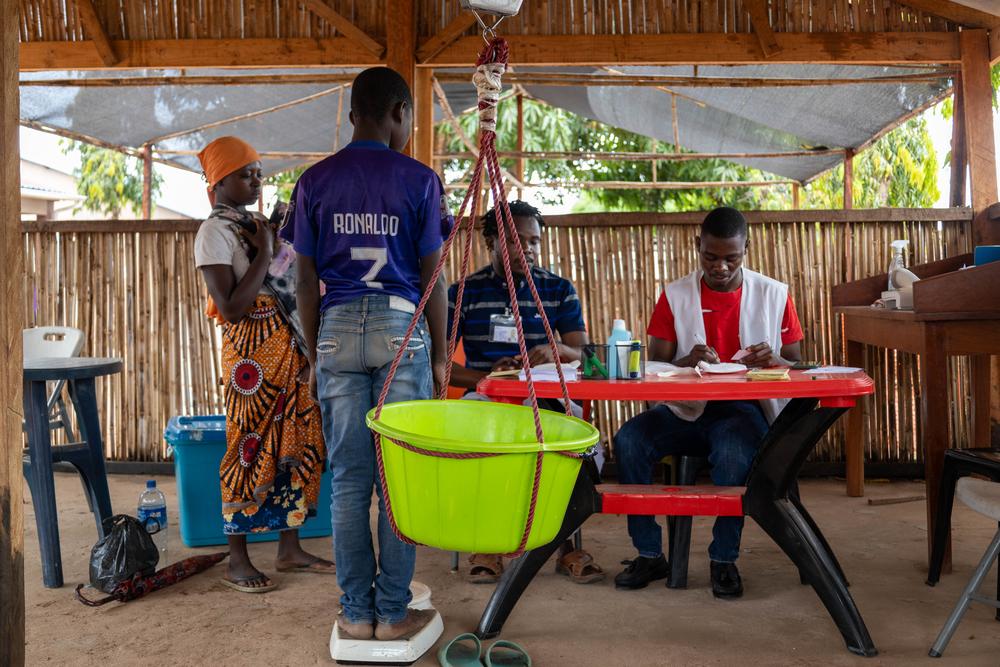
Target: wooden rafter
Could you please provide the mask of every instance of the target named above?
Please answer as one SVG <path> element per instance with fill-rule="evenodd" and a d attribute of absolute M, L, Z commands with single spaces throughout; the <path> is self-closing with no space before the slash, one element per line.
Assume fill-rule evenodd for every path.
<path fill-rule="evenodd" d="M 418 62 L 423 62 L 432 58 L 460 37 L 470 28 L 476 24 L 475 16 L 468 12 L 462 12 L 436 34 L 428 39 L 418 48 L 417 55 Z"/>
<path fill-rule="evenodd" d="M 771 27 L 768 9 L 768 0 L 744 0 L 744 7 L 749 14 L 754 31 L 758 39 L 765 58 L 769 58 L 782 50 Z"/>
<path fill-rule="evenodd" d="M 520 65 L 583 65 L 602 66 L 696 64 L 814 63 L 837 64 L 955 63 L 959 61 L 958 32 L 883 32 L 875 33 L 775 33 L 781 51 L 770 58 L 764 58 L 756 35 L 731 33 L 698 33 L 607 35 L 508 35 L 507 40 L 511 48 L 511 62 Z M 468 66 L 472 54 L 477 53 L 482 43 L 481 36 L 461 37 L 425 64 L 437 67 Z"/>
<path fill-rule="evenodd" d="M 954 76 L 958 69 L 935 69 L 920 73 L 869 77 L 825 78 L 732 77 L 662 76 L 615 74 L 616 70 L 607 68 L 611 75 L 575 73 L 570 74 L 547 72 L 509 72 L 504 75 L 504 82 L 524 85 L 563 86 L 573 87 L 582 86 L 656 87 L 669 94 L 685 97 L 693 102 L 699 101 L 676 91 L 669 87 L 698 88 L 761 88 L 784 87 L 825 87 L 843 85 L 874 84 L 879 85 L 899 83 L 935 83 Z M 467 73 L 443 73 L 436 76 L 442 83 L 466 83 L 469 77 Z"/>
<path fill-rule="evenodd" d="M 93 77 L 83 78 L 21 80 L 19 85 L 23 87 L 158 87 L 180 85 L 205 86 L 274 85 L 345 84 L 352 82 L 357 74 L 346 72 L 344 73 L 292 74 L 269 75 L 261 74 L 228 76 L 224 75 L 194 76 Z"/>
<path fill-rule="evenodd" d="M 1000 27 L 1000 17 L 950 0 L 900 0 L 901 3 L 914 9 L 940 17 L 967 27 L 982 28 Z"/>
<path fill-rule="evenodd" d="M 322 0 L 300 0 L 301 4 L 313 13 L 331 24 L 345 37 L 360 45 L 380 59 L 382 58 L 385 52 L 385 47 L 358 27 L 350 20 L 332 8 Z"/>
<path fill-rule="evenodd" d="M 78 15 L 86 33 L 92 41 L 100 58 L 106 66 L 114 66 L 118 60 L 114 48 L 91 0 L 77 0 Z"/>
<path fill-rule="evenodd" d="M 288 38 L 151 40 L 116 40 L 111 43 L 119 58 L 115 68 L 152 68 L 236 67 L 247 68 L 318 66 L 365 67 L 381 64 L 380 60 L 371 52 L 345 36 L 324 39 Z M 21 42 L 20 47 L 20 70 L 72 70 L 107 69 L 106 65 L 88 42 L 56 41 L 52 42 Z"/>

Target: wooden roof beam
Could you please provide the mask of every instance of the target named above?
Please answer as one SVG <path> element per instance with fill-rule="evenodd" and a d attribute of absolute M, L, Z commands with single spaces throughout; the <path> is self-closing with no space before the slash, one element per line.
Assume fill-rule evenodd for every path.
<path fill-rule="evenodd" d="M 744 9 L 749 13 L 753 29 L 758 39 L 765 58 L 769 58 L 782 50 L 771 27 L 767 0 L 744 0 Z"/>
<path fill-rule="evenodd" d="M 377 58 L 381 59 L 385 53 L 386 49 L 383 45 L 359 28 L 351 21 L 335 10 L 322 0 L 299 0 L 303 5 L 310 11 L 331 24 L 345 37 L 353 41 L 372 53 Z"/>
<path fill-rule="evenodd" d="M 989 44 L 991 65 L 995 65 L 1000 62 L 1000 27 L 992 29 L 989 33 Z"/>
<path fill-rule="evenodd" d="M 739 33 L 698 33 L 647 35 L 510 35 L 506 37 L 511 49 L 510 62 L 518 65 L 582 65 L 601 66 L 699 64 L 813 63 L 834 64 L 838 63 L 887 65 L 903 63 L 924 63 L 951 64 L 959 62 L 958 32 L 884 32 L 880 33 L 778 33 L 774 34 L 781 51 L 768 58 L 763 55 L 756 35 Z M 436 67 L 469 66 L 472 54 L 478 53 L 482 44 L 481 36 L 461 37 L 423 64 Z"/>
<path fill-rule="evenodd" d="M 381 60 L 346 36 L 322 39 L 300 38 L 149 40 L 114 40 L 111 45 L 120 57 L 114 68 L 166 68 L 233 67 L 248 68 L 326 66 L 361 68 L 381 64 Z M 87 42 L 56 41 L 52 42 L 21 42 L 20 47 L 20 70 L 74 70 L 107 69 L 107 65 L 102 61 Z"/>
<path fill-rule="evenodd" d="M 78 15 L 85 31 L 92 41 L 104 65 L 109 66 L 115 65 L 118 60 L 111 42 L 98 15 L 92 0 L 77 0 Z"/>
<path fill-rule="evenodd" d="M 917 10 L 937 16 L 967 27 L 980 28 L 988 28 L 1000 26 L 1000 17 L 950 0 L 899 0 L 905 5 Z"/>
<path fill-rule="evenodd" d="M 475 16 L 469 12 L 462 12 L 436 34 L 425 41 L 417 50 L 417 61 L 422 63 L 435 57 L 444 49 L 458 39 L 470 28 L 477 23 Z"/>

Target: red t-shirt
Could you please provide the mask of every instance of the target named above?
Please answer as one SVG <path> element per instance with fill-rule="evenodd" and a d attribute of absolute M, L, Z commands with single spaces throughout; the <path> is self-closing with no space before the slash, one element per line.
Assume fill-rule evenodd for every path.
<path fill-rule="evenodd" d="M 715 292 L 702 281 L 701 288 L 701 297 L 707 345 L 715 349 L 722 362 L 729 362 L 734 354 L 742 348 L 739 336 L 739 324 L 742 287 L 732 292 Z M 661 293 L 648 326 L 647 334 L 666 341 L 677 342 L 674 317 L 665 294 Z M 800 341 L 804 338 L 794 305 L 789 294 L 783 317 L 781 333 L 782 346 Z"/>

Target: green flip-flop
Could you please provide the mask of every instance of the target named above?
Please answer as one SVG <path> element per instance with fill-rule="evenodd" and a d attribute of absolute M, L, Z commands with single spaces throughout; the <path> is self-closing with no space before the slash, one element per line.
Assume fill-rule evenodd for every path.
<path fill-rule="evenodd" d="M 438 659 L 441 667 L 483 667 L 480 656 L 482 646 L 478 637 L 471 633 L 464 633 L 455 637 L 441 648 L 438 653 Z"/>
<path fill-rule="evenodd" d="M 513 642 L 502 640 L 498 640 L 492 644 L 486 652 L 485 661 L 485 667 L 531 667 L 532 664 L 531 659 L 525 650 L 520 646 Z"/>

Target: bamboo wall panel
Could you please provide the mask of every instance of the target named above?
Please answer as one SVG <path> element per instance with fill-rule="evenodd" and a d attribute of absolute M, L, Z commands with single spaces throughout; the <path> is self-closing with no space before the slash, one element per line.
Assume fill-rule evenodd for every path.
<path fill-rule="evenodd" d="M 503 34 L 560 35 L 577 34 L 658 34 L 683 33 L 752 33 L 752 24 L 741 0 L 555 0 L 534 3 L 529 0 L 523 3 L 520 15 L 505 20 L 500 30 Z M 776 32 L 810 32 L 943 31 L 956 29 L 949 21 L 890 0 L 770 0 L 769 6 L 772 29 Z M 460 12 L 458 3 L 451 0 L 417 0 L 419 34 L 435 34 Z"/>
<path fill-rule="evenodd" d="M 191 39 L 331 37 L 338 33 L 335 28 L 293 0 L 93 0 L 110 39 L 148 40 L 155 39 Z M 518 16 L 505 20 L 501 31 L 507 34 L 641 34 L 725 32 L 749 32 L 753 30 L 742 0 L 527 0 Z M 943 19 L 890 0 L 770 0 L 771 25 L 775 32 L 954 31 L 955 26 Z M 21 41 L 80 41 L 86 39 L 74 2 L 63 0 L 20 0 L 21 8 L 19 32 Z M 386 39 L 385 0 L 325 0 L 330 6 L 374 38 Z M 415 0 L 418 34 L 427 37 L 435 34 L 460 12 L 458 0 Z"/>
<path fill-rule="evenodd" d="M 138 233 L 133 232 L 29 233 L 24 236 L 28 280 L 25 293 L 26 326 L 59 325 L 81 328 L 87 336 L 83 355 L 120 357 L 125 361 L 123 374 L 98 380 L 99 402 L 108 459 L 154 461 L 164 460 L 167 454 L 162 435 L 168 417 L 178 414 L 216 414 L 222 412 L 218 332 L 203 315 L 204 287 L 193 265 L 194 228 L 185 231 Z"/>
<path fill-rule="evenodd" d="M 161 431 L 174 414 L 214 414 L 222 411 L 218 330 L 203 317 L 204 287 L 192 261 L 196 223 L 155 223 L 141 233 L 141 224 L 107 223 L 59 223 L 62 233 L 36 226 L 24 235 L 28 280 L 24 297 L 27 326 L 58 324 L 79 327 L 87 333 L 86 355 L 123 357 L 125 373 L 99 382 L 102 420 L 107 438 L 107 457 L 117 460 L 163 461 L 167 454 Z M 910 238 L 912 264 L 970 251 L 969 220 L 898 222 L 809 222 L 809 211 L 802 211 L 800 221 L 752 223 L 748 266 L 788 283 L 805 333 L 803 358 L 830 363 L 844 363 L 840 323 L 831 315 L 830 288 L 838 283 L 883 272 L 887 266 L 892 239 Z M 574 225 L 569 215 L 545 231 L 541 264 L 573 281 L 580 296 L 587 326 L 595 340 L 604 339 L 614 318 L 623 318 L 635 334 L 641 338 L 662 286 L 696 268 L 694 215 L 663 215 L 664 223 L 614 227 Z M 865 366 L 877 384 L 877 398 L 866 407 L 869 461 L 920 462 L 918 411 L 918 360 L 911 355 L 869 348 Z M 952 431 L 958 444 L 969 442 L 969 370 L 966 360 L 954 360 L 951 413 Z M 640 407 L 634 404 L 601 404 L 595 414 L 606 440 Z M 842 461 L 843 432 L 838 424 L 816 450 L 814 460 Z M 473 270 L 486 264 L 485 245 L 476 238 Z M 458 277 L 460 245 L 449 260 L 448 280 Z"/>

